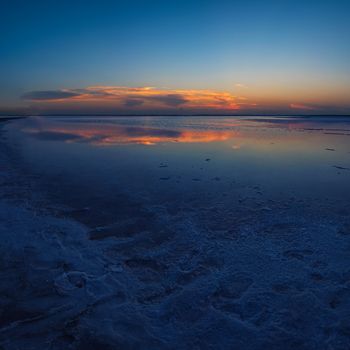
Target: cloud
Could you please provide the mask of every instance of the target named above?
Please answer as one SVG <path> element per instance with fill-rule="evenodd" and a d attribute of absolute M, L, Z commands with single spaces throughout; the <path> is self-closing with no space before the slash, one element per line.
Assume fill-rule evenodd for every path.
<path fill-rule="evenodd" d="M 52 90 L 30 91 L 21 96 L 24 101 L 18 106 L 0 106 L 0 114 L 7 115 L 50 115 L 54 114 L 69 115 L 169 115 L 201 115 L 205 114 L 216 115 L 231 115 L 235 114 L 246 115 L 307 114 L 349 114 L 349 107 L 348 103 L 337 105 L 325 105 L 324 101 L 317 103 L 307 103 L 299 102 L 287 103 L 268 98 L 254 97 L 253 101 L 247 86 L 237 83 L 232 85 L 236 90 L 237 96 L 233 92 L 207 89 L 182 89 L 160 88 L 149 86 L 128 87 L 124 86 L 110 86 L 98 85 L 76 88 L 65 88 L 58 90 Z"/>
<path fill-rule="evenodd" d="M 171 107 L 176 107 L 181 105 L 187 102 L 186 98 L 179 94 L 167 94 L 169 95 L 149 96 L 146 98 L 151 99 L 152 99 L 160 102 Z"/>
<path fill-rule="evenodd" d="M 247 88 L 247 86 L 243 84 L 239 83 L 236 83 L 235 86 L 237 88 Z"/>
<path fill-rule="evenodd" d="M 49 90 L 45 91 L 34 91 L 26 93 L 20 97 L 26 100 L 40 101 L 47 100 L 63 100 L 69 98 L 76 97 L 80 95 L 80 93 L 72 91 L 67 90 Z"/>
<path fill-rule="evenodd" d="M 143 100 L 139 99 L 126 99 L 124 102 L 124 106 L 127 107 L 134 107 L 142 105 L 144 102 Z"/>
<path fill-rule="evenodd" d="M 289 105 L 291 109 L 308 110 L 316 110 L 319 109 L 313 106 L 303 104 L 293 103 Z"/>
<path fill-rule="evenodd" d="M 229 113 L 234 110 L 238 110 L 243 106 L 242 101 L 242 97 L 238 97 L 229 92 L 212 90 L 190 89 L 171 89 L 151 87 L 147 86 L 141 87 L 109 86 L 91 86 L 83 88 L 39 91 L 32 91 L 23 95 L 22 98 L 32 102 L 31 109 L 38 111 L 38 114 L 55 113 L 92 113 L 103 113 L 113 114 L 134 113 L 138 114 L 147 113 L 175 113 L 181 107 L 181 113 Z"/>

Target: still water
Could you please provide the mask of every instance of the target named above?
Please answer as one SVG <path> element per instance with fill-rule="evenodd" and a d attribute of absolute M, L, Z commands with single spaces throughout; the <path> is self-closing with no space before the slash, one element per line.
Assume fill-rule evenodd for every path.
<path fill-rule="evenodd" d="M 10 136 L 19 144 L 22 157 L 29 168 L 55 188 L 59 186 L 68 186 L 67 197 L 75 191 L 97 195 L 112 196 L 116 193 L 127 191 L 129 195 L 148 199 L 155 203 L 174 204 L 197 197 L 207 201 L 214 201 L 223 196 L 237 200 L 239 196 L 250 196 L 249 189 L 259 196 L 273 198 L 292 197 L 317 200 L 338 199 L 350 199 L 350 119 L 335 117 L 324 118 L 270 117 L 151 117 L 64 117 L 36 118 L 32 117 L 9 125 Z M 247 189 L 246 193 L 237 193 L 238 189 Z"/>
<path fill-rule="evenodd" d="M 33 218 L 17 215 L 15 221 L 23 223 L 24 229 L 11 231 L 11 238 L 25 246 L 21 251 L 23 276 L 36 277 L 28 286 L 47 285 L 48 277 L 54 280 L 53 287 L 44 289 L 45 299 L 38 302 L 29 287 L 28 300 L 34 299 L 31 307 L 43 306 L 50 315 L 56 315 L 57 305 L 67 305 L 74 310 L 55 327 L 88 340 L 85 348 L 113 349 L 119 343 L 121 348 L 178 349 L 236 348 L 253 349 L 322 349 L 348 349 L 349 319 L 350 175 L 350 120 L 346 118 L 229 117 L 56 117 L 52 118 L 29 118 L 6 124 L 5 137 L 17 170 L 14 182 L 26 180 L 35 203 Z M 23 232 L 29 234 L 30 242 L 20 239 Z M 49 329 L 44 322 L 39 337 Z M 85 338 L 88 329 L 93 338 Z M 45 208 L 43 217 L 38 209 Z"/>

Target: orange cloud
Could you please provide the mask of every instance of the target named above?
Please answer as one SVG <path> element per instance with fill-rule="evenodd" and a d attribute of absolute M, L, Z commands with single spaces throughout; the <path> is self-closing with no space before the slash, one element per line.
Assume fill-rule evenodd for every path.
<path fill-rule="evenodd" d="M 294 109 L 309 110 L 316 110 L 318 109 L 312 106 L 301 104 L 296 104 L 292 103 L 291 105 L 290 103 L 290 108 Z"/>
<path fill-rule="evenodd" d="M 117 108 L 128 110 L 174 109 L 183 108 L 192 110 L 193 109 L 236 110 L 240 109 L 240 105 L 243 97 L 238 97 L 228 92 L 211 90 L 177 89 L 164 89 L 152 87 L 135 87 L 113 86 L 93 86 L 81 89 L 69 89 L 27 92 L 22 98 L 43 105 L 57 104 L 66 105 L 111 105 Z"/>

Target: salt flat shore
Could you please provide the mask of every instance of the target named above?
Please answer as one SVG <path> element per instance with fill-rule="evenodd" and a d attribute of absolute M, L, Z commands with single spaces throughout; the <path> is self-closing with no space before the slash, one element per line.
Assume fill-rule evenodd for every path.
<path fill-rule="evenodd" d="M 223 201 L 221 207 L 205 208 L 194 206 L 186 213 L 169 213 L 161 207 L 147 205 L 134 217 L 111 225 L 91 227 L 83 220 L 74 220 L 78 208 L 69 208 L 50 202 L 37 186 L 39 180 L 22 171 L 21 158 L 14 145 L 10 145 L 0 125 L 0 233 L 1 237 L 0 266 L 0 349 L 8 350 L 47 349 L 266 349 L 350 349 L 350 268 L 348 263 L 350 254 L 350 232 L 349 209 L 329 204 L 309 203 L 290 198 L 283 203 L 272 203 L 258 207 L 248 201 L 244 207 L 232 208 Z"/>

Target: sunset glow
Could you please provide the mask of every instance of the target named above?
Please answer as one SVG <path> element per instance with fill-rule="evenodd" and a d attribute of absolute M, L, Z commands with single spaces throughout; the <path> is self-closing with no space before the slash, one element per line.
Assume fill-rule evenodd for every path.
<path fill-rule="evenodd" d="M 84 2 L 84 6 L 61 0 L 60 6 L 50 8 L 48 3 L 40 1 L 32 3 L 20 2 L 17 7 L 16 0 L 5 5 L 2 33 L 0 76 L 0 115 L 7 115 L 266 115 L 350 115 L 350 48 L 349 44 L 350 28 L 348 23 L 349 3 L 343 0 L 308 2 L 300 1 L 264 2 L 253 0 L 245 2 L 229 1 L 200 1 L 193 1 L 165 2 L 139 0 L 132 2 L 102 0 L 101 6 L 92 2 Z"/>
<path fill-rule="evenodd" d="M 134 88 L 117 86 L 94 86 L 81 89 L 66 89 L 51 91 L 36 91 L 24 94 L 22 98 L 27 101 L 31 101 L 40 108 L 45 108 L 49 109 L 53 107 L 72 106 L 82 107 L 87 106 L 103 107 L 108 105 L 110 109 L 114 107 L 116 111 L 121 110 L 143 111 L 152 110 L 167 110 L 184 108 L 195 111 L 198 110 L 224 110 L 229 111 L 241 109 L 241 105 L 247 105 L 244 97 L 238 97 L 228 92 L 223 92 L 212 90 L 184 90 L 160 89 L 152 87 L 138 87 Z"/>
<path fill-rule="evenodd" d="M 350 0 L 58 0 L 5 0 L 1 1 L 0 42 L 0 295 L 0 350 L 171 350 L 350 350 L 350 272 L 349 267 L 350 223 Z"/>

